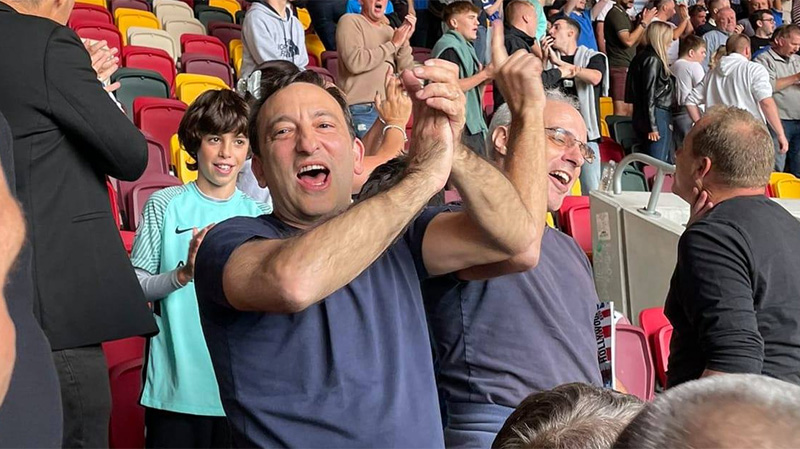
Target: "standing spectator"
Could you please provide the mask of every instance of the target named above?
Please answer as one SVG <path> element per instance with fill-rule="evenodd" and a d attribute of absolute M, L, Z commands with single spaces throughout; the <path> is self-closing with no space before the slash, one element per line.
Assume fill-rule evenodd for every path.
<path fill-rule="evenodd" d="M 633 0 L 615 0 L 615 4 L 606 16 L 604 30 L 606 46 L 606 52 L 610 69 L 610 89 L 613 100 L 615 114 L 630 116 L 632 112 L 632 105 L 626 101 L 625 86 L 629 66 L 636 52 L 636 47 L 640 42 L 645 34 L 645 30 L 650 24 L 657 12 L 655 8 L 647 9 L 643 11 L 641 22 L 634 28 L 626 10 L 633 6 Z"/>
<path fill-rule="evenodd" d="M 219 390 L 202 332 L 194 286 L 195 257 L 204 237 L 214 224 L 235 216 L 257 216 L 272 211 L 235 188 L 237 176 L 249 154 L 249 142 L 247 136 L 248 104 L 236 93 L 229 90 L 211 90 L 200 95 L 188 108 L 177 131 L 181 144 L 195 162 L 187 168 L 198 172 L 197 180 L 182 186 L 168 188 L 153 194 L 145 205 L 135 239 L 131 260 L 148 301 L 154 303 L 154 314 L 161 333 L 148 340 L 143 389 L 140 401 L 145 408 L 146 446 L 150 448 L 177 447 L 211 448 L 230 447 L 230 431 L 219 396 Z"/>
<path fill-rule="evenodd" d="M 706 43 L 701 37 L 694 35 L 688 35 L 680 41 L 680 48 L 679 59 L 672 64 L 671 71 L 675 79 L 675 108 L 673 108 L 673 135 L 675 142 L 675 146 L 679 148 L 683 143 L 684 138 L 692 126 L 693 122 L 686 109 L 686 101 L 692 90 L 701 83 L 705 75 L 701 62 L 706 58 Z"/>
<path fill-rule="evenodd" d="M 773 143 L 766 126 L 748 111 L 733 107 L 720 107 L 712 109 L 693 127 L 677 155 L 675 179 L 672 190 L 690 205 L 692 215 L 678 243 L 677 262 L 666 301 L 665 313 L 674 329 L 671 341 L 667 382 L 670 387 L 702 377 L 722 373 L 746 373 L 763 374 L 800 385 L 800 287 L 800 280 L 796 268 L 800 263 L 800 223 L 785 209 L 763 195 L 774 164 Z"/>
<path fill-rule="evenodd" d="M 689 12 L 691 25 L 695 33 L 698 34 L 697 31 L 705 26 L 708 12 L 704 5 L 696 4 L 689 7 Z"/>
<path fill-rule="evenodd" d="M 580 31 L 578 41 L 578 45 L 597 51 L 597 42 L 594 31 L 593 25 L 593 21 L 599 14 L 613 0 L 601 0 L 595 3 L 591 9 L 586 10 L 586 0 L 568 0 L 561 10 L 562 14 L 576 21 L 580 26 Z"/>
<path fill-rule="evenodd" d="M 751 42 L 751 51 L 753 59 L 757 58 L 762 52 L 768 50 L 772 40 L 772 36 L 776 28 L 775 18 L 769 10 L 764 9 L 756 11 L 751 15 L 749 20 L 752 27 L 755 31 L 753 36 L 750 38 Z"/>
<path fill-rule="evenodd" d="M 100 343 L 132 336 L 154 334 L 157 329 L 121 241 L 116 218 L 112 216 L 105 176 L 132 182 L 143 173 L 147 164 L 147 142 L 104 90 L 99 80 L 107 80 L 117 67 L 114 52 L 104 49 L 104 41 L 89 47 L 92 58 L 74 32 L 65 26 L 74 3 L 45 0 L 37 2 L 9 0 L 0 4 L 0 41 L 14 44 L 0 46 L 0 59 L 17 68 L 0 73 L 0 109 L 9 122 L 14 140 L 16 191 L 29 226 L 28 239 L 32 248 L 32 269 L 35 274 L 34 309 L 51 346 L 60 382 L 64 417 L 63 447 L 105 447 L 108 443 L 108 429 L 111 404 L 108 368 Z"/>
<path fill-rule="evenodd" d="M 34 277 L 31 267 L 32 253 L 30 243 L 25 241 L 25 224 L 16 197 L 16 179 L 11 130 L 4 116 L 0 113 L 0 207 L 0 230 L 0 289 L 0 448 L 62 448 L 62 413 L 58 376 L 56 372 L 50 346 L 35 316 L 34 309 Z"/>
<path fill-rule="evenodd" d="M 663 22 L 654 22 L 648 27 L 646 39 L 647 47 L 633 59 L 627 80 L 625 100 L 633 104 L 633 126 L 644 152 L 657 159 L 667 162 L 672 161 L 672 106 L 674 91 L 674 83 L 668 62 L 668 47 L 672 41 L 672 28 Z"/>
<path fill-rule="evenodd" d="M 700 119 L 701 113 L 699 106 L 704 105 L 707 109 L 717 105 L 732 106 L 746 110 L 769 125 L 778 142 L 777 149 L 780 153 L 786 153 L 788 146 L 776 104 L 772 97 L 773 91 L 767 70 L 761 65 L 750 61 L 750 45 L 748 36 L 737 34 L 729 39 L 726 46 L 727 56 L 722 57 L 718 66 L 711 70 L 703 80 L 686 99 L 686 109 L 695 124 Z"/>
<path fill-rule="evenodd" d="M 327 51 L 337 51 L 335 35 L 337 22 L 346 12 L 347 0 L 314 0 L 307 3 L 307 8 L 315 31 Z"/>
<path fill-rule="evenodd" d="M 579 105 L 579 110 L 587 129 L 587 144 L 595 153 L 599 155 L 599 143 L 601 139 L 600 127 L 600 97 L 607 95 L 609 86 L 607 59 L 605 55 L 578 44 L 578 36 L 581 32 L 579 24 L 570 18 L 562 17 L 555 21 L 549 32 L 551 39 L 547 41 L 545 53 L 549 59 L 548 63 L 560 67 L 566 65 L 565 70 L 567 74 L 560 79 L 557 85 L 562 91 L 577 101 Z M 586 195 L 590 191 L 599 188 L 601 173 L 601 161 L 597 157 L 592 161 L 585 161 L 581 169 L 580 176 L 582 190 Z"/>
<path fill-rule="evenodd" d="M 707 4 L 708 14 L 705 25 L 695 29 L 695 33 L 700 36 L 701 36 L 717 27 L 717 23 L 716 19 L 719 11 L 725 8 L 731 8 L 730 0 L 709 0 Z M 709 53 L 713 53 L 714 52 L 709 49 Z"/>
<path fill-rule="evenodd" d="M 482 102 L 485 83 L 492 81 L 494 74 L 492 63 L 482 68 L 472 43 L 477 36 L 478 26 L 478 17 L 480 10 L 468 1 L 457 1 L 446 6 L 443 15 L 444 20 L 449 29 L 436 44 L 431 52 L 433 57 L 449 61 L 457 65 L 459 69 L 459 85 L 465 93 L 467 101 L 466 124 L 462 137 L 462 142 L 476 153 L 485 157 L 485 142 L 487 129 L 483 113 Z"/>
<path fill-rule="evenodd" d="M 243 78 L 247 78 L 254 69 L 263 63 L 274 60 L 288 60 L 304 70 L 309 61 L 305 43 L 305 33 L 299 20 L 293 13 L 287 0 L 265 0 L 253 3 L 252 7 L 246 13 L 242 29 L 242 39 L 244 48 L 241 72 Z"/>
<path fill-rule="evenodd" d="M 605 20 L 608 13 L 614 5 L 616 3 L 612 0 L 613 1 L 606 2 L 604 6 L 598 13 L 595 19 L 594 25 L 594 29 L 595 35 L 597 41 L 598 51 L 599 51 L 605 54 L 606 50 L 604 30 L 605 26 Z"/>
<path fill-rule="evenodd" d="M 378 112 L 375 106 L 376 91 L 381 98 L 385 98 L 384 83 L 387 70 L 391 67 L 396 74 L 412 67 L 414 63 L 409 39 L 414 32 L 416 20 L 413 16 L 407 16 L 401 26 L 394 30 L 385 21 L 384 12 L 386 4 L 381 0 L 362 0 L 363 7 L 361 14 L 346 14 L 340 20 L 336 30 L 336 37 L 339 56 L 338 63 L 339 76 L 337 83 L 344 93 L 354 122 L 357 137 L 362 138 L 378 118 Z"/>
<path fill-rule="evenodd" d="M 718 12 L 716 18 L 717 26 L 713 29 L 702 36 L 706 42 L 707 52 L 706 58 L 703 62 L 704 69 L 708 71 L 711 55 L 717 51 L 721 47 L 726 46 L 729 37 L 733 34 L 738 34 L 742 32 L 742 26 L 736 24 L 735 13 L 732 8 L 724 8 Z"/>
<path fill-rule="evenodd" d="M 783 25 L 783 14 L 781 0 L 775 0 L 775 4 L 770 8 L 770 0 L 749 0 L 748 7 L 750 16 L 758 11 L 765 10 L 770 12 L 774 20 L 774 29 Z M 756 28 L 752 23 L 749 16 L 738 21 L 738 24 L 743 25 L 743 31 L 748 37 L 752 37 L 755 33 Z"/>
<path fill-rule="evenodd" d="M 681 38 L 693 33 L 693 29 L 689 17 L 688 8 L 685 3 L 682 3 L 676 7 L 674 0 L 656 0 L 652 3 L 657 10 L 656 15 L 653 20 L 655 22 L 661 22 L 670 26 L 673 31 L 673 35 L 672 40 L 668 46 L 668 61 L 670 66 L 679 58 L 679 43 Z M 672 22 L 675 18 L 677 13 L 678 26 Z"/>
<path fill-rule="evenodd" d="M 783 26 L 777 30 L 771 48 L 758 57 L 755 61 L 765 67 L 769 75 L 769 79 L 773 89 L 773 97 L 777 107 L 781 122 L 789 144 L 788 153 L 775 152 L 775 171 L 786 171 L 800 177 L 800 84 L 800 56 L 796 55 L 800 47 L 800 26 L 789 24 Z"/>

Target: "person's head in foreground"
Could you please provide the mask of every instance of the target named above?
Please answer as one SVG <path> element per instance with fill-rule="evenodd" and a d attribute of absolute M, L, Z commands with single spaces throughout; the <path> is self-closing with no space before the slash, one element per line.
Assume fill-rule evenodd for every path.
<path fill-rule="evenodd" d="M 547 102 L 545 106 L 544 117 L 548 179 L 548 196 L 547 207 L 549 212 L 557 211 L 579 177 L 582 165 L 587 161 L 591 162 L 596 156 L 586 144 L 587 138 L 587 129 L 578 109 L 577 101 L 558 90 L 554 89 L 546 91 Z M 487 134 L 487 152 L 499 168 L 504 168 L 511 123 L 511 115 L 505 103 L 495 112 Z"/>
<path fill-rule="evenodd" d="M 772 46 L 774 51 L 785 58 L 789 58 L 793 54 L 797 53 L 800 49 L 800 26 L 793 24 L 787 24 L 778 28 L 773 36 L 773 41 Z"/>
<path fill-rule="evenodd" d="M 667 391 L 645 406 L 643 410 L 620 435 L 614 447 L 636 449 L 745 448 L 800 448 L 800 387 L 769 377 L 751 374 L 726 374 L 713 376 L 682 384 Z"/>
<path fill-rule="evenodd" d="M 344 97 L 336 87 L 330 87 L 315 73 L 306 71 L 290 73 L 278 71 L 262 77 L 261 96 L 253 106 L 249 128 L 250 141 L 254 157 L 252 168 L 260 186 L 269 188 L 273 198 L 274 214 L 284 222 L 300 228 L 307 228 L 323 219 L 336 215 L 350 206 L 352 181 L 355 174 L 360 174 L 363 169 L 364 146 L 355 136 L 351 116 Z"/>
<path fill-rule="evenodd" d="M 505 6 L 505 20 L 508 25 L 518 29 L 531 37 L 535 37 L 538 24 L 536 10 L 530 2 L 526 0 L 513 0 Z"/>
<path fill-rule="evenodd" d="M 763 193 L 774 164 L 774 150 L 773 141 L 764 123 L 757 119 L 748 111 L 734 107 L 717 106 L 710 109 L 694 126 L 686 136 L 683 147 L 676 152 L 676 170 L 672 191 L 690 204 L 694 204 L 701 192 L 706 192 L 712 201 L 728 198 L 732 196 Z"/>
<path fill-rule="evenodd" d="M 227 198 L 234 192 L 238 174 L 250 154 L 249 140 L 247 136 L 249 108 L 244 99 L 235 92 L 227 89 L 208 91 L 202 94 L 189 106 L 180 123 L 178 131 L 178 138 L 184 149 L 196 162 L 187 164 L 188 170 L 198 170 L 197 186 L 203 193 L 214 197 Z"/>
<path fill-rule="evenodd" d="M 492 444 L 492 449 L 528 449 L 541 448 L 564 449 L 609 449 L 619 434 L 639 412 L 643 405 L 637 397 L 581 383 L 568 383 L 550 390 L 528 395 L 508 418 Z"/>
<path fill-rule="evenodd" d="M 479 23 L 478 18 L 481 10 L 470 1 L 457 1 L 445 6 L 443 13 L 443 21 L 450 29 L 459 33 L 468 41 L 474 41 L 477 37 Z"/>

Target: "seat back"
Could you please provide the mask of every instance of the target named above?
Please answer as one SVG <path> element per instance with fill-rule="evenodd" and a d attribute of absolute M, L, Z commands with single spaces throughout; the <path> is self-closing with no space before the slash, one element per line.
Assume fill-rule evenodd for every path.
<path fill-rule="evenodd" d="M 421 47 L 412 47 L 412 56 L 415 61 L 419 63 L 423 63 L 431 57 L 431 50 L 427 48 Z M 487 87 L 492 85 L 490 82 Z"/>
<path fill-rule="evenodd" d="M 166 160 L 169 165 L 175 165 L 175 161 L 171 155 L 171 139 L 173 135 L 177 133 L 181 119 L 182 119 L 187 107 L 182 101 L 171 99 L 141 97 L 134 100 L 133 104 L 134 116 L 134 122 L 139 129 L 148 134 L 159 143 L 167 156 Z"/>
<path fill-rule="evenodd" d="M 174 90 L 174 82 L 176 74 L 175 62 L 169 53 L 163 50 L 154 48 L 129 45 L 123 48 L 122 59 L 122 65 L 129 68 L 150 70 L 158 72 L 167 82 L 172 90 Z"/>
<path fill-rule="evenodd" d="M 243 57 L 244 48 L 243 43 L 240 39 L 232 39 L 229 44 L 229 50 L 230 60 L 233 65 L 236 72 L 237 76 L 241 76 L 241 68 Z"/>
<path fill-rule="evenodd" d="M 584 252 L 591 258 L 592 254 L 592 239 L 590 206 L 587 204 L 574 207 L 569 210 L 567 214 L 567 221 L 569 228 L 569 235 L 573 237 Z"/>
<path fill-rule="evenodd" d="M 178 99 L 189 105 L 200 95 L 207 90 L 216 89 L 229 89 L 228 85 L 222 79 L 215 77 L 206 75 L 181 73 L 176 78 L 176 92 Z"/>
<path fill-rule="evenodd" d="M 644 174 L 638 170 L 628 165 L 624 170 L 621 181 L 622 181 L 622 191 L 630 191 L 647 192 L 648 190 L 647 181 Z"/>
<path fill-rule="evenodd" d="M 111 9 L 112 15 L 117 9 L 122 8 L 133 9 L 142 11 L 151 12 L 150 4 L 144 0 L 111 0 Z"/>
<path fill-rule="evenodd" d="M 589 207 L 590 201 L 588 196 L 565 196 L 557 213 L 558 223 L 564 233 L 570 234 L 570 227 L 568 214 L 571 209 L 578 207 Z"/>
<path fill-rule="evenodd" d="M 79 37 L 86 39 L 90 39 L 98 41 L 105 40 L 109 48 L 117 48 L 119 54 L 123 47 L 123 40 L 121 35 L 116 26 L 110 23 L 100 22 L 93 22 L 91 23 L 75 24 L 73 29 Z"/>
<path fill-rule="evenodd" d="M 770 177 L 768 185 L 772 187 L 773 191 L 778 181 L 789 179 L 797 179 L 793 174 L 789 173 L 775 172 L 771 172 Z"/>
<path fill-rule="evenodd" d="M 609 128 L 610 136 L 614 141 L 619 142 L 619 141 L 615 135 L 615 131 L 614 127 L 617 122 L 626 121 L 632 121 L 630 116 L 609 115 L 604 118 Z"/>
<path fill-rule="evenodd" d="M 166 52 L 172 57 L 174 61 L 177 61 L 179 49 L 177 44 L 169 33 L 163 30 L 158 30 L 135 27 L 131 27 L 128 31 L 129 45 L 147 47 L 160 49 Z"/>
<path fill-rule="evenodd" d="M 208 26 L 208 34 L 217 38 L 228 48 L 231 41 L 235 39 L 241 40 L 242 31 L 241 30 L 241 25 L 221 22 L 210 22 Z"/>
<path fill-rule="evenodd" d="M 206 75 L 216 77 L 224 81 L 227 86 L 232 89 L 234 82 L 230 67 L 226 61 L 220 60 L 214 57 L 202 54 L 187 54 L 182 55 L 183 73 Z"/>
<path fill-rule="evenodd" d="M 322 67 L 326 68 L 338 82 L 338 53 L 334 51 L 326 51 L 322 53 L 321 58 Z"/>
<path fill-rule="evenodd" d="M 145 134 L 148 146 L 148 163 L 145 171 L 151 173 L 165 175 L 169 175 L 169 164 L 168 157 L 169 159 L 168 148 L 165 150 L 163 146 L 151 136 Z"/>
<path fill-rule="evenodd" d="M 182 50 L 182 54 L 187 53 L 207 55 L 214 57 L 219 60 L 224 61 L 227 65 L 229 58 L 227 46 L 217 38 L 213 36 L 190 34 L 182 34 L 180 41 Z"/>
<path fill-rule="evenodd" d="M 113 24 L 113 18 L 107 9 L 99 6 L 79 3 L 76 2 L 68 20 L 68 26 L 74 30 L 76 26 L 98 22 L 102 23 Z"/>
<path fill-rule="evenodd" d="M 122 193 L 122 186 L 125 185 L 126 201 L 126 215 L 130 229 L 137 229 L 145 203 L 153 193 L 168 187 L 181 185 L 180 180 L 173 176 L 154 173 L 146 173 L 138 180 L 132 183 L 121 183 L 120 188 Z"/>
<path fill-rule="evenodd" d="M 146 11 L 141 11 L 128 8 L 118 8 L 114 13 L 115 20 L 117 27 L 122 35 L 124 45 L 128 45 L 128 29 L 132 27 L 143 28 L 149 28 L 157 30 L 161 29 L 161 24 L 154 14 Z"/>
<path fill-rule="evenodd" d="M 196 181 L 198 174 L 196 170 L 191 170 L 187 167 L 187 163 L 191 164 L 197 162 L 189 154 L 186 150 L 181 150 L 177 152 L 176 173 L 181 182 L 185 184 L 191 182 Z"/>
<path fill-rule="evenodd" d="M 642 328 L 650 344 L 653 345 L 656 333 L 662 328 L 670 324 L 664 313 L 663 307 L 655 307 L 641 310 L 638 317 L 640 327 Z"/>
<path fill-rule="evenodd" d="M 774 191 L 778 199 L 779 198 L 783 198 L 800 199 L 800 179 L 783 179 L 778 181 L 777 181 L 774 187 Z"/>
<path fill-rule="evenodd" d="M 210 22 L 219 22 L 234 23 L 234 16 L 225 9 L 206 5 L 195 5 L 195 16 L 206 28 Z"/>
<path fill-rule="evenodd" d="M 172 37 L 174 42 L 179 43 L 181 42 L 181 36 L 185 34 L 204 35 L 206 34 L 205 26 L 196 19 L 192 18 L 188 19 L 178 18 L 167 18 L 165 23 L 164 28 Z M 181 56 L 180 45 L 177 45 L 177 55 Z"/>
<path fill-rule="evenodd" d="M 323 43 L 317 34 L 312 33 L 310 34 L 306 34 L 305 39 L 306 45 L 306 49 L 309 54 L 313 54 L 319 63 L 320 66 L 324 67 L 324 62 L 322 58 L 322 55 L 326 50 Z"/>
<path fill-rule="evenodd" d="M 103 8 L 107 8 L 106 1 L 104 0 L 76 0 L 76 3 L 80 3 L 98 6 Z"/>
<path fill-rule="evenodd" d="M 625 386 L 629 393 L 634 395 L 645 401 L 650 401 L 654 397 L 655 383 L 654 369 L 647 340 L 643 330 L 635 326 L 617 323 L 615 326 L 616 336 L 612 353 L 616 378 Z"/>
<path fill-rule="evenodd" d="M 654 354 L 656 373 L 659 381 L 665 389 L 667 386 L 667 380 L 668 362 L 670 351 L 670 344 L 673 331 L 673 326 L 669 324 L 660 329 L 654 336 Z"/>
<path fill-rule="evenodd" d="M 114 92 L 117 99 L 123 106 L 129 117 L 133 120 L 133 109 L 132 105 L 135 98 L 142 96 L 151 97 L 170 98 L 170 87 L 166 80 L 157 72 L 150 70 L 124 68 L 120 68 L 111 76 L 111 82 L 120 82 L 121 86 Z"/>
<path fill-rule="evenodd" d="M 231 17 L 235 17 L 236 13 L 242 9 L 240 4 L 235 0 L 209 0 L 208 5 L 214 7 L 222 9 L 228 12 Z"/>
<path fill-rule="evenodd" d="M 626 155 L 634 152 L 633 147 L 638 140 L 631 120 L 621 120 L 616 122 L 613 124 L 614 133 L 613 131 L 614 138 L 625 150 Z"/>
<path fill-rule="evenodd" d="M 109 425 L 109 447 L 114 448 L 143 448 L 145 441 L 144 408 L 139 403 L 142 386 L 142 371 L 143 361 L 141 357 L 123 362 L 110 369 L 109 376 L 112 407 Z"/>
<path fill-rule="evenodd" d="M 308 30 L 311 24 L 311 18 L 310 14 L 307 9 L 303 8 L 298 8 L 296 9 L 298 19 L 303 27 L 304 30 Z"/>
<path fill-rule="evenodd" d="M 605 120 L 609 116 L 614 114 L 613 101 L 611 97 L 600 97 L 599 101 L 599 105 L 600 119 Z"/>
<path fill-rule="evenodd" d="M 194 12 L 191 7 L 184 3 L 176 0 L 164 0 L 155 7 L 155 14 L 163 26 L 165 22 L 165 18 L 181 18 L 190 19 L 194 18 Z"/>

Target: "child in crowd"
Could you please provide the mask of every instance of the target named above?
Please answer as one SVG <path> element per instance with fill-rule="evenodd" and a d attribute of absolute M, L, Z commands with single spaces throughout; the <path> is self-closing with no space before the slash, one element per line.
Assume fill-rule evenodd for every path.
<path fill-rule="evenodd" d="M 677 108 L 673 111 L 673 134 L 677 148 L 681 146 L 686 135 L 693 125 L 693 121 L 686 110 L 685 105 L 686 99 L 692 91 L 706 76 L 702 64 L 706 57 L 707 50 L 705 40 L 694 34 L 681 39 L 679 46 L 679 59 L 674 62 L 671 68 L 676 81 L 675 99 Z"/>
<path fill-rule="evenodd" d="M 132 251 L 132 261 L 147 299 L 153 303 L 153 310 L 160 332 L 148 341 L 144 385 L 141 402 L 145 409 L 146 447 L 230 447 L 230 433 L 220 399 L 219 390 L 201 328 L 193 280 L 195 257 L 205 235 L 214 224 L 236 216 L 256 216 L 270 212 L 270 208 L 252 199 L 236 188 L 237 176 L 251 154 L 247 135 L 248 107 L 245 101 L 233 91 L 221 90 L 205 92 L 188 108 L 179 126 L 178 134 L 181 144 L 197 163 L 188 164 L 188 169 L 199 171 L 197 180 L 186 185 L 168 188 L 154 193 L 145 206 Z"/>

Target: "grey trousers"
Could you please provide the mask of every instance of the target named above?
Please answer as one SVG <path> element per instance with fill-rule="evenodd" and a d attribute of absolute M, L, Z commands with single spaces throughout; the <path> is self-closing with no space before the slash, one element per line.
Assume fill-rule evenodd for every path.
<path fill-rule="evenodd" d="M 111 400 L 108 370 L 104 354 L 100 345 L 86 347 L 53 351 L 53 356 L 60 383 L 63 411 L 63 448 L 107 448 L 109 443 L 108 436 L 109 422 L 111 410 Z"/>

